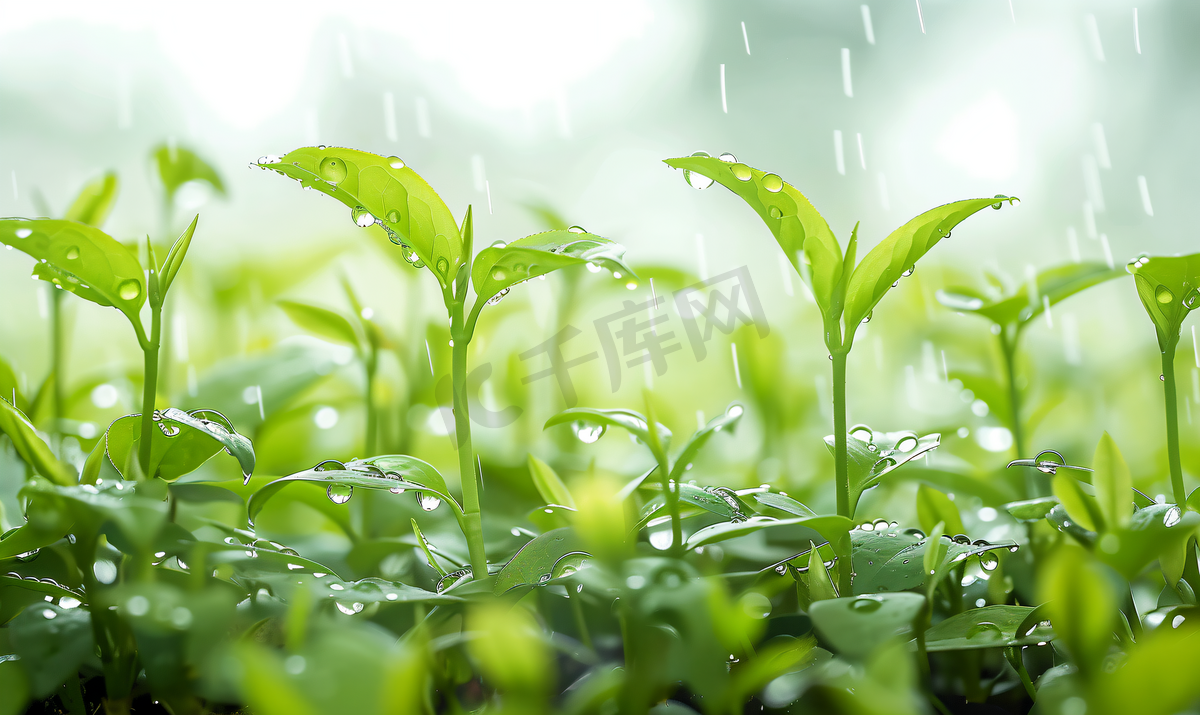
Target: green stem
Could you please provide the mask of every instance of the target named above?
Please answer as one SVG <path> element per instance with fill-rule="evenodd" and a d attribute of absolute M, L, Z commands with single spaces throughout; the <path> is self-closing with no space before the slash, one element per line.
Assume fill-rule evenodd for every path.
<path fill-rule="evenodd" d="M 1186 501 L 1186 497 L 1181 466 L 1178 426 L 1177 396 L 1174 363 L 1176 341 L 1172 341 L 1162 353 L 1162 372 L 1164 387 L 1168 456 L 1172 487 L 1176 504 L 1183 505 Z"/>
<path fill-rule="evenodd" d="M 149 479 L 153 476 L 150 472 L 151 451 L 154 422 L 153 418 L 156 398 L 161 325 L 161 307 L 151 306 L 152 320 L 151 334 L 148 341 L 140 340 L 144 355 L 143 401 L 139 457 L 143 478 Z"/>
<path fill-rule="evenodd" d="M 854 507 L 851 503 L 848 470 L 846 396 L 846 364 L 849 350 L 833 350 L 831 354 L 832 364 L 832 384 L 834 416 L 835 464 L 837 515 L 853 518 Z"/>
<path fill-rule="evenodd" d="M 365 403 L 366 415 L 366 428 L 365 451 L 367 455 L 374 456 L 376 452 L 377 432 L 377 411 L 374 402 L 374 384 L 376 368 L 376 357 L 374 349 L 365 361 L 366 385 Z"/>
<path fill-rule="evenodd" d="M 467 370 L 467 350 L 471 335 L 464 329 L 463 312 L 463 303 L 457 300 L 450 303 L 451 320 L 453 405 L 464 513 L 462 521 L 464 534 L 467 539 L 473 578 L 482 579 L 488 576 L 487 563 L 483 537 L 478 478 L 476 473 L 472 443 L 466 382 Z M 478 312 L 473 310 L 472 318 L 477 318 Z"/>
<path fill-rule="evenodd" d="M 55 424 L 55 432 L 61 432 L 62 426 L 62 421 L 65 416 L 65 404 L 63 387 L 64 383 L 64 330 L 62 312 L 62 291 L 55 286 L 51 290 L 51 342 L 54 410 Z"/>
<path fill-rule="evenodd" d="M 595 650 L 586 621 L 581 602 L 582 596 L 574 590 L 573 584 L 567 582 L 566 587 L 569 602 L 572 609 L 575 622 L 580 634 L 581 642 L 590 650 Z"/>
<path fill-rule="evenodd" d="M 1012 667 L 1016 670 L 1027 693 L 1032 700 L 1036 701 L 1036 690 L 1032 681 L 1023 663 L 1023 648 L 1017 647 L 1010 647 L 1005 649 L 1005 654 L 1006 658 Z"/>
<path fill-rule="evenodd" d="M 1008 390 L 1010 413 L 1009 427 L 1013 436 L 1016 458 L 1025 458 L 1032 455 L 1027 454 L 1021 414 L 1020 392 L 1016 382 L 1016 351 L 1019 334 L 1014 331 L 1011 336 L 1003 327 L 998 337 L 1005 366 L 1005 374 Z M 1048 492 L 1046 480 L 1038 470 L 1026 470 L 1026 498 L 1045 496 Z"/>
<path fill-rule="evenodd" d="M 678 558 L 683 556 L 683 547 L 681 523 L 678 501 L 677 485 L 673 484 L 670 478 L 665 459 L 658 459 L 660 475 L 664 498 L 671 521 L 672 539 L 670 553 L 673 557 Z"/>

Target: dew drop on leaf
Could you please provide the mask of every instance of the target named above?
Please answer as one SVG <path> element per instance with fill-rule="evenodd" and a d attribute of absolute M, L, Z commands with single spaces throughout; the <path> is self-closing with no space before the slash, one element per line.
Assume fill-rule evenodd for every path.
<path fill-rule="evenodd" d="M 773 193 L 778 192 L 782 189 L 783 183 L 782 178 L 775 174 L 767 174 L 762 178 L 761 183 L 762 187 L 768 191 Z"/>
<path fill-rule="evenodd" d="M 418 503 L 423 510 L 427 512 L 435 510 L 441 503 L 441 499 L 436 496 L 423 493 L 424 492 L 417 492 L 417 497 Z"/>
<path fill-rule="evenodd" d="M 16 237 L 20 239 L 28 238 L 32 233 L 32 229 L 26 228 L 20 228 L 15 231 Z"/>
<path fill-rule="evenodd" d="M 345 164 L 342 160 L 335 157 L 327 157 L 319 163 L 319 172 L 322 178 L 329 182 L 338 183 L 345 179 L 347 175 L 347 169 Z"/>
<path fill-rule="evenodd" d="M 394 224 L 400 222 L 401 218 L 401 215 L 398 210 L 394 209 L 388 211 L 385 217 L 386 221 Z"/>
<path fill-rule="evenodd" d="M 731 153 L 726 152 L 721 154 L 718 158 L 722 161 L 728 163 L 737 163 L 737 157 Z"/>
<path fill-rule="evenodd" d="M 573 225 L 568 228 L 567 231 L 573 233 L 580 234 L 587 233 L 587 230 L 582 227 L 577 225 Z"/>
<path fill-rule="evenodd" d="M 980 567 L 986 571 L 993 571 L 998 565 L 998 558 L 991 552 L 985 552 L 980 554 L 979 561 L 980 559 Z"/>
<path fill-rule="evenodd" d="M 714 180 L 701 174 L 684 169 L 683 174 L 685 180 L 693 189 L 702 190 L 708 188 L 714 183 Z M 694 157 L 712 157 L 708 153 L 702 151 L 691 154 Z"/>
<path fill-rule="evenodd" d="M 776 206 L 771 205 L 768 210 L 769 215 L 773 218 L 778 219 L 782 218 L 782 211 Z"/>
<path fill-rule="evenodd" d="M 405 168 L 405 164 L 402 159 L 396 156 L 392 156 L 388 158 L 389 166 L 394 169 L 401 169 Z"/>
<path fill-rule="evenodd" d="M 740 163 L 735 163 L 731 165 L 730 169 L 734 176 L 736 178 L 741 181 L 749 181 L 752 177 L 752 172 L 750 168 L 744 164 Z"/>
<path fill-rule="evenodd" d="M 606 431 L 606 426 L 580 420 L 571 423 L 571 427 L 578 439 L 585 444 L 591 444 L 596 442 Z"/>
<path fill-rule="evenodd" d="M 358 227 L 364 228 L 373 225 L 375 221 L 375 217 L 368 211 L 364 208 L 360 206 L 352 210 L 352 219 Z"/>
<path fill-rule="evenodd" d="M 870 598 L 859 598 L 851 603 L 851 609 L 859 613 L 871 613 L 878 610 L 882 606 L 882 602 L 878 600 Z"/>
<path fill-rule="evenodd" d="M 1003 634 L 1001 630 L 996 624 L 989 622 L 981 622 L 969 629 L 966 636 L 967 639 L 979 639 L 994 640 L 1002 638 Z"/>
<path fill-rule="evenodd" d="M 436 263 L 436 268 L 438 273 L 444 277 L 446 277 L 448 273 L 448 262 L 446 258 L 439 258 Z"/>
<path fill-rule="evenodd" d="M 140 282 L 135 279 L 128 279 L 120 284 L 118 288 L 118 294 L 121 299 L 129 301 L 136 300 L 141 294 L 141 287 Z"/>
<path fill-rule="evenodd" d="M 1155 290 L 1155 297 L 1158 303 L 1165 304 L 1171 303 L 1175 297 L 1171 290 L 1165 286 L 1159 285 Z"/>
<path fill-rule="evenodd" d="M 1163 521 L 1164 526 L 1168 527 L 1172 527 L 1180 523 L 1182 516 L 1182 512 L 1178 506 L 1173 506 L 1164 514 Z"/>
<path fill-rule="evenodd" d="M 1200 289 L 1194 288 L 1184 297 L 1183 301 L 1184 307 L 1190 310 L 1196 308 L 1200 303 Z"/>
<path fill-rule="evenodd" d="M 78 247 L 72 246 L 67 249 L 66 254 L 66 258 L 69 260 L 77 260 L 80 254 Z"/>
<path fill-rule="evenodd" d="M 327 488 L 327 496 L 332 503 L 337 504 L 344 504 L 351 499 L 353 492 L 353 487 L 348 485 L 334 484 L 330 484 Z"/>

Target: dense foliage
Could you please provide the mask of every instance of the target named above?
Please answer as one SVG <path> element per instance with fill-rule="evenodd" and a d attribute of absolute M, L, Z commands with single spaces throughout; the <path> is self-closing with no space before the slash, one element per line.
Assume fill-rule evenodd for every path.
<path fill-rule="evenodd" d="M 172 362 L 170 288 L 188 281 L 185 258 L 205 232 L 197 216 L 176 239 L 123 244 L 100 230 L 118 192 L 115 175 L 90 183 L 62 218 L 0 219 L 0 243 L 35 258 L 34 277 L 51 283 L 52 366 L 33 390 L 0 360 L 0 426 L 19 477 L 19 507 L 0 543 L 0 714 L 30 712 L 313 713 L 977 712 L 1116 713 L 1174 713 L 1200 703 L 1191 663 L 1200 655 L 1197 540 L 1200 497 L 1186 494 L 1174 368 L 1184 320 L 1200 302 L 1200 256 L 1139 256 L 1127 265 L 1161 346 L 1168 475 L 1141 480 L 1170 490 L 1156 499 L 1141 491 L 1117 443 L 1104 432 L 1089 459 L 1030 447 L 1039 414 L 1021 348 L 1022 330 L 1062 300 L 1127 273 L 1092 262 L 1050 267 L 1017 284 L 994 276 L 984 289 L 944 285 L 935 296 L 943 309 L 986 317 L 996 338 L 994 371 L 954 372 L 955 389 L 998 420 L 1014 454 L 1008 469 L 992 469 L 983 457 L 931 462 L 944 442 L 970 434 L 964 424 L 925 434 L 848 422 L 847 384 L 859 379 L 850 352 L 880 304 L 936 245 L 975 213 L 1017 202 L 1004 195 L 946 203 L 906 222 L 860 257 L 857 226 L 843 247 L 809 199 L 777 175 L 704 153 L 666 161 L 694 188 L 726 186 L 759 214 L 816 305 L 829 361 L 829 406 L 800 411 L 813 397 L 791 382 L 783 341 L 766 333 L 707 277 L 626 260 L 624 247 L 540 209 L 548 231 L 478 249 L 469 206 L 460 221 L 426 182 L 399 158 L 320 145 L 254 163 L 347 205 L 357 226 L 387 235 L 391 253 L 435 289 L 445 311 L 396 329 L 375 318 L 346 274 L 339 277 L 348 312 L 282 296 L 291 285 L 328 265 L 328 256 L 273 267 L 221 266 L 235 286 L 209 300 L 215 343 L 243 296 L 243 276 L 314 339 L 268 346 L 180 383 Z M 650 302 L 623 301 L 625 357 L 642 354 L 647 384 L 635 405 L 581 404 L 557 344 L 546 352 L 561 394 L 547 399 L 514 369 L 503 370 L 507 410 L 480 396 L 493 364 L 476 365 L 484 338 L 507 349 L 523 318 L 499 303 L 525 282 L 563 271 L 551 326 L 569 339 L 580 305 L 650 285 Z M 712 321 L 730 341 L 740 399 L 710 405 L 689 430 L 672 393 L 651 388 L 659 291 L 675 291 L 676 304 L 711 323 L 692 345 L 715 352 Z M 63 316 L 78 299 L 120 310 L 145 359 L 123 379 L 140 394 L 140 413 L 112 416 L 111 383 L 64 375 L 63 351 L 97 349 L 68 343 Z M 154 152 L 170 226 L 176 189 L 194 180 L 224 191 L 219 174 L 186 148 L 162 147 Z M 761 434 L 758 470 L 732 475 L 712 453 L 746 420 Z M 796 449 L 821 458 L 814 479 L 766 469 Z M 517 444 L 478 443 L 471 424 L 525 426 Z M 320 433 L 353 411 L 354 443 L 325 452 Z M 524 414 L 538 398 L 565 407 L 537 426 Z M 751 284 L 738 285 L 751 315 L 757 310 Z M 426 437 L 445 423 L 436 448 Z"/>

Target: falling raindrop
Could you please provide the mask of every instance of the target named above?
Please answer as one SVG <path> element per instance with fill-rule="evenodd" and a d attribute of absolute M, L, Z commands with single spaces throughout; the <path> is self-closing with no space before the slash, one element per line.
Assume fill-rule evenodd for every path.
<path fill-rule="evenodd" d="M 353 492 L 353 487 L 348 485 L 336 484 L 330 484 L 327 488 L 327 496 L 332 503 L 337 504 L 344 504 L 351 499 Z"/>

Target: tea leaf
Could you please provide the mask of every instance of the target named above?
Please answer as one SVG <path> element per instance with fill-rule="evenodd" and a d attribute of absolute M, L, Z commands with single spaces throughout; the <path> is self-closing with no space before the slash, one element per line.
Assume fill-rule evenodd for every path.
<path fill-rule="evenodd" d="M 169 436 L 163 432 L 161 427 L 152 432 L 151 459 L 147 475 L 172 481 L 198 468 L 222 449 L 222 445 L 213 439 L 207 432 L 187 426 L 180 429 L 176 436 Z M 141 414 L 132 414 L 119 418 L 111 424 L 102 441 L 109 461 L 117 471 L 128 478 L 133 479 L 134 462 L 138 459 L 141 430 Z"/>
<path fill-rule="evenodd" d="M 940 446 L 940 433 L 919 437 L 913 432 L 877 432 L 865 425 L 856 425 L 849 430 L 847 442 L 847 462 L 849 482 L 851 515 L 853 514 L 862 493 L 879 483 L 882 478 L 904 464 Z M 833 435 L 825 436 L 825 442 L 832 455 L 835 451 L 835 439 Z"/>
<path fill-rule="evenodd" d="M 1047 561 L 1039 573 L 1038 598 L 1045 604 L 1059 641 L 1072 656 L 1085 677 L 1098 675 L 1100 664 L 1107 653 L 1117 620 L 1117 604 L 1113 587 L 1091 555 L 1079 547 L 1062 545 Z"/>
<path fill-rule="evenodd" d="M 1144 254 L 1127 265 L 1127 270 L 1134 276 L 1137 292 L 1145 309 L 1154 323 L 1160 348 L 1165 352 L 1178 341 L 1183 321 L 1191 311 L 1200 306 L 1200 253 L 1183 256 L 1165 256 L 1149 257 Z"/>
<path fill-rule="evenodd" d="M 148 297 L 142 269 L 134 252 L 99 229 L 71 221 L 48 219 L 0 219 L 0 242 L 22 251 L 39 261 L 34 273 L 40 278 L 54 283 L 63 289 L 100 305 L 118 307 L 139 330 L 141 325 L 139 312 Z"/>
<path fill-rule="evenodd" d="M 29 607 L 14 619 L 8 627 L 13 645 L 29 676 L 31 694 L 37 698 L 46 698 L 70 675 L 78 671 L 83 664 L 93 658 L 94 647 L 90 614 L 84 608 L 65 609 L 51 603 L 37 603 Z"/>
<path fill-rule="evenodd" d="M 913 530 L 900 531 L 891 528 L 869 530 L 855 529 L 849 533 L 853 550 L 854 594 L 910 590 L 924 587 L 929 581 L 931 571 L 937 571 L 972 557 L 995 551 L 1014 549 L 1016 544 L 1010 541 L 990 543 L 985 541 L 970 542 L 964 539 L 955 540 L 943 535 L 939 541 L 940 558 L 934 558 L 930 568 L 924 569 L 924 561 L 931 538 Z"/>
<path fill-rule="evenodd" d="M 991 199 L 971 199 L 954 202 L 924 212 L 894 231 L 870 251 L 853 271 L 846 288 L 845 308 L 846 344 L 851 344 L 857 326 L 868 316 L 879 301 L 904 274 L 914 268 L 916 262 L 962 221 L 979 211 L 990 206 L 998 207 L 1004 201 L 1013 202 L 1014 198 L 999 197 Z"/>
<path fill-rule="evenodd" d="M 358 335 L 353 326 L 345 317 L 331 310 L 308 304 L 284 300 L 277 303 L 296 324 L 314 334 L 325 339 L 357 348 L 360 343 Z"/>
<path fill-rule="evenodd" d="M 115 201 L 118 189 L 118 182 L 117 175 L 111 171 L 103 176 L 88 183 L 81 191 L 64 215 L 65 220 L 87 224 L 96 227 L 102 226 L 107 218 Z"/>
<path fill-rule="evenodd" d="M 575 503 L 569 491 L 556 472 L 547 464 L 530 453 L 527 460 L 529 469 L 533 482 L 544 502 L 548 505 L 559 505 L 575 509 Z"/>
<path fill-rule="evenodd" d="M 398 455 L 383 455 L 360 460 L 354 460 L 346 463 L 347 468 L 359 470 L 366 469 L 376 469 L 388 476 L 399 478 L 413 486 L 405 488 L 421 489 L 437 495 L 444 500 L 449 500 L 454 508 L 458 509 L 458 504 L 452 497 L 444 479 L 438 470 L 428 463 L 415 457 Z"/>
<path fill-rule="evenodd" d="M 964 534 L 966 530 L 962 523 L 960 513 L 954 503 L 944 493 L 925 484 L 921 484 L 918 488 L 916 507 L 919 521 L 922 528 L 932 533 L 934 526 L 940 522 L 944 523 L 946 532 L 951 535 Z"/>
<path fill-rule="evenodd" d="M 729 433 L 733 433 L 738 422 L 744 413 L 744 408 L 739 403 L 731 403 L 723 413 L 712 419 L 701 429 L 693 433 L 678 456 L 670 473 L 670 480 L 680 481 L 683 474 L 712 435 L 727 428 Z"/>
<path fill-rule="evenodd" d="M 1104 523 L 1111 529 L 1127 526 L 1133 513 L 1132 480 L 1129 468 L 1115 442 L 1108 433 L 1104 431 L 1094 453 L 1092 483 L 1095 488 L 1097 501 Z"/>
<path fill-rule="evenodd" d="M 786 257 L 809 286 L 826 321 L 836 319 L 841 313 L 841 301 L 837 293 L 837 286 L 843 279 L 843 258 L 842 250 L 826 221 L 803 194 L 778 177 L 740 163 L 730 163 L 708 156 L 691 156 L 664 160 L 674 168 L 696 173 L 714 180 L 740 196 L 761 218 L 775 237 Z"/>
<path fill-rule="evenodd" d="M 493 592 L 499 595 L 519 586 L 536 585 L 543 583 L 558 575 L 555 570 L 563 560 L 574 555 L 590 557 L 590 553 L 585 550 L 582 539 L 570 528 L 562 528 L 545 533 L 527 542 L 496 576 Z"/>
<path fill-rule="evenodd" d="M 930 652 L 990 648 L 1026 646 L 1053 640 L 1055 635 L 1052 627 L 1043 625 L 1038 621 L 1028 624 L 1029 619 L 1040 609 L 1034 607 L 1011 605 L 994 605 L 969 610 L 952 616 L 932 626 L 925 632 L 926 650 Z"/>
<path fill-rule="evenodd" d="M 183 263 L 198 222 L 198 213 L 193 220 L 172 246 L 168 253 L 160 270 L 161 293 L 165 297 Z"/>
<path fill-rule="evenodd" d="M 1052 480 L 1052 490 L 1061 503 L 1067 514 L 1084 529 L 1096 532 L 1101 531 L 1105 526 L 1104 517 L 1096 500 L 1084 492 L 1076 479 L 1068 474 L 1060 472 Z"/>
<path fill-rule="evenodd" d="M 12 442 L 17 454 L 37 473 L 60 485 L 70 485 L 78 481 L 73 469 L 59 461 L 49 446 L 41 438 L 32 424 L 25 415 L 6 400 L 0 399 L 0 431 L 7 435 Z"/>
<path fill-rule="evenodd" d="M 778 520 L 767 517 L 757 516 L 741 521 L 725 522 L 711 525 L 698 530 L 689 536 L 686 541 L 686 548 L 690 549 L 742 536 L 765 529 L 784 529 L 795 526 L 801 526 L 820 536 L 834 547 L 835 553 L 840 556 L 848 552 L 849 543 L 841 544 L 854 524 L 844 516 L 823 516 Z M 812 537 L 806 535 L 803 537 L 806 541 Z"/>
<path fill-rule="evenodd" d="M 1110 566 L 1127 579 L 1132 581 L 1149 565 L 1158 558 L 1165 572 L 1170 572 L 1169 564 L 1174 563 L 1182 565 L 1187 542 L 1200 524 L 1200 515 L 1190 511 L 1183 511 L 1174 504 L 1155 504 L 1135 511 L 1124 528 L 1110 528 L 1096 540 L 1096 554 L 1099 559 Z"/>
<path fill-rule="evenodd" d="M 800 502 L 786 495 L 767 491 L 769 492 L 756 492 L 752 494 L 753 498 L 762 505 L 782 511 L 796 516 L 805 517 L 816 516 L 816 513 Z"/>
<path fill-rule="evenodd" d="M 581 426 L 595 426 L 601 428 L 601 432 L 611 426 L 623 428 L 644 445 L 650 446 L 647 421 L 641 414 L 631 410 L 619 409 L 569 408 L 551 417 L 544 425 L 544 429 L 561 424 L 571 424 L 575 429 L 577 422 Z M 663 424 L 657 424 L 657 431 L 665 449 L 671 438 L 671 432 Z"/>
<path fill-rule="evenodd" d="M 352 149 L 336 147 L 305 147 L 294 150 L 277 161 L 261 162 L 260 166 L 297 180 L 303 185 L 331 196 L 351 208 L 356 223 L 381 225 L 393 241 L 411 247 L 419 260 L 429 267 L 444 288 L 449 289 L 460 265 L 470 258 L 464 255 L 463 238 L 455 218 L 441 198 L 426 181 L 397 157 L 385 157 Z"/>
<path fill-rule="evenodd" d="M 587 263 L 612 271 L 615 278 L 632 283 L 636 287 L 637 275 L 624 262 L 623 257 L 626 249 L 621 245 L 600 236 L 569 230 L 552 230 L 522 238 L 505 245 L 495 245 L 481 250 L 474 260 L 471 269 L 471 280 L 479 300 L 486 301 L 510 286 L 565 267 Z"/>
<path fill-rule="evenodd" d="M 825 600 L 838 598 L 838 594 L 829 573 L 815 544 L 810 542 L 808 569 L 805 575 L 805 579 L 810 603 Z"/>
<path fill-rule="evenodd" d="M 207 183 L 219 194 L 225 194 L 225 188 L 219 175 L 211 166 L 190 149 L 163 144 L 154 149 L 151 154 L 158 170 L 159 177 L 163 183 L 168 202 L 173 202 L 175 193 L 184 184 L 190 181 L 201 181 Z"/>
<path fill-rule="evenodd" d="M 952 310 L 979 314 L 1002 326 L 1014 325 L 1022 327 L 1042 313 L 1046 307 L 1042 297 L 1047 298 L 1051 306 L 1088 288 L 1118 277 L 1123 274 L 1099 262 L 1073 263 L 1042 270 L 1035 276 L 1036 296 L 1029 296 L 1029 283 L 1025 282 L 1014 292 L 999 299 L 993 300 L 970 288 L 957 287 L 938 290 L 935 296 L 939 303 Z"/>
<path fill-rule="evenodd" d="M 849 596 L 830 600 L 818 601 L 811 606 L 809 614 L 818 633 L 842 655 L 852 659 L 861 659 L 873 651 L 875 647 L 896 636 L 907 636 L 911 631 L 916 617 L 924 607 L 925 597 L 914 593 L 890 593 L 859 596 Z"/>
<path fill-rule="evenodd" d="M 1003 506 L 1009 514 L 1019 521 L 1034 522 L 1044 519 L 1054 507 L 1060 503 L 1057 497 L 1041 497 L 1033 499 L 1008 503 Z"/>

